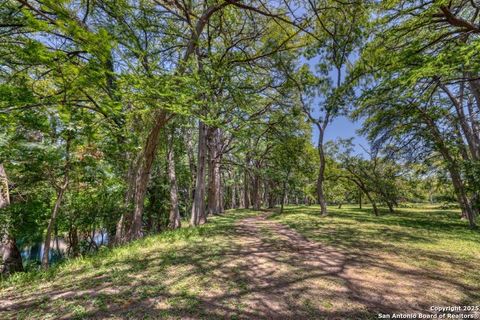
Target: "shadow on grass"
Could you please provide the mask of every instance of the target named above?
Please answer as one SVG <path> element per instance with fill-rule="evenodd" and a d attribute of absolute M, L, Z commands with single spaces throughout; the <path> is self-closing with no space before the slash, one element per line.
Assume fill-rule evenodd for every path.
<path fill-rule="evenodd" d="M 329 215 L 321 218 L 325 218 L 328 225 L 335 224 L 340 224 L 347 225 L 359 223 L 373 224 L 372 228 L 385 227 L 401 227 L 412 228 L 412 230 L 405 229 L 412 235 L 412 240 L 417 241 L 418 239 L 412 234 L 418 231 L 424 234 L 430 231 L 442 233 L 444 235 L 453 235 L 457 238 L 468 240 L 476 241 L 480 240 L 480 230 L 476 229 L 469 229 L 467 222 L 460 219 L 459 211 L 451 210 L 425 210 L 397 209 L 396 213 L 391 213 L 384 209 L 379 209 L 381 215 L 377 217 L 373 215 L 372 209 L 368 208 L 359 209 L 357 208 L 348 207 L 340 209 L 333 208 L 329 210 Z M 290 207 L 285 209 L 283 214 L 275 213 L 270 217 L 273 219 L 284 217 L 293 214 L 304 214 L 308 216 L 320 218 L 319 208 L 303 206 L 294 208 Z"/>
<path fill-rule="evenodd" d="M 88 259 L 79 266 L 61 269 L 50 285 L 33 292 L 22 292 L 24 284 L 9 289 L 9 296 L 0 305 L 0 311 L 13 318 L 52 318 L 119 319 L 169 319 L 173 318 L 204 319 L 300 319 L 374 319 L 377 312 L 405 312 L 407 307 L 412 311 L 426 311 L 431 302 L 419 294 L 414 305 L 410 304 L 412 293 L 418 292 L 423 284 L 438 293 L 439 302 L 454 305 L 459 303 L 457 296 L 450 295 L 450 289 L 465 293 L 463 298 L 465 303 L 479 299 L 477 289 L 454 279 L 447 278 L 440 272 L 405 267 L 380 258 L 375 252 L 382 248 L 374 239 L 418 243 L 431 241 L 427 236 L 380 227 L 364 213 L 334 212 L 325 220 L 306 219 L 316 214 L 311 208 L 287 209 L 284 216 L 299 217 L 298 213 L 305 214 L 307 218 L 297 219 L 295 226 L 302 234 L 315 235 L 312 231 L 319 228 L 323 231 L 315 240 L 336 246 L 322 245 L 308 240 L 300 234 L 279 224 L 252 214 L 248 211 L 217 217 L 209 224 L 194 229 L 186 228 L 146 239 Z M 378 270 L 392 277 L 380 280 L 359 277 L 360 270 Z M 356 223 L 372 224 L 375 228 L 360 231 Z M 440 255 L 435 259 L 446 259 Z M 397 299 L 385 299 L 391 296 Z"/>
<path fill-rule="evenodd" d="M 281 214 L 275 213 L 270 218 L 281 222 L 298 231 L 309 239 L 323 244 L 335 246 L 349 252 L 359 252 L 363 255 L 382 253 L 393 254 L 441 279 L 445 279 L 455 272 L 452 280 L 457 279 L 457 283 L 472 283 L 477 285 L 471 297 L 480 300 L 480 271 L 480 251 L 478 245 L 480 241 L 480 231 L 469 229 L 467 222 L 461 220 L 459 212 L 454 210 L 431 210 L 399 209 L 394 213 L 383 210 L 382 215 L 378 217 L 374 216 L 372 210 L 368 208 L 361 209 L 349 207 L 341 209 L 330 209 L 328 217 L 321 217 L 317 207 L 289 207 Z M 451 270 L 435 270 L 440 266 Z"/>

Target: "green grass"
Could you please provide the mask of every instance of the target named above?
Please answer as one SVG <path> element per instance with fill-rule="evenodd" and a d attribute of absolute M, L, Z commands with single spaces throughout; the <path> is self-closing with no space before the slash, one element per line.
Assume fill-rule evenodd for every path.
<path fill-rule="evenodd" d="M 369 208 L 359 209 L 349 205 L 341 209 L 329 208 L 330 214 L 326 217 L 320 216 L 318 206 L 306 207 L 286 207 L 284 214 L 272 214 L 267 221 L 255 218 L 254 228 L 238 229 L 234 226 L 242 219 L 267 213 L 238 210 L 210 219 L 208 224 L 195 228 L 184 228 L 149 237 L 118 248 L 102 250 L 95 255 L 66 261 L 45 272 L 20 273 L 0 282 L 0 319 L 54 319 L 58 318 L 79 319 L 230 319 L 269 318 L 268 309 L 264 300 L 280 301 L 295 314 L 310 318 L 326 317 L 350 319 L 374 319 L 377 311 L 408 307 L 421 300 L 427 305 L 480 304 L 480 234 L 478 230 L 470 230 L 466 222 L 459 219 L 459 210 L 443 210 L 431 207 L 401 208 L 394 215 L 382 210 L 381 217 L 375 217 Z M 295 244 L 279 227 L 279 223 L 288 226 L 312 241 L 332 250 L 298 249 Z M 341 264 L 342 270 L 330 271 L 328 264 Z M 368 308 L 365 301 L 373 301 L 370 296 L 381 297 Z M 11 304 L 8 308 L 3 307 L 6 300 Z"/>
<path fill-rule="evenodd" d="M 370 208 L 360 208 L 352 206 L 347 206 L 341 209 L 330 207 L 328 216 L 322 217 L 319 213 L 320 209 L 316 206 L 309 207 L 287 207 L 283 214 L 274 214 L 270 218 L 291 227 L 309 239 L 324 244 L 363 254 L 374 253 L 393 254 L 413 265 L 428 270 L 438 271 L 438 268 L 445 268 L 446 276 L 449 270 L 454 273 L 462 272 L 458 279 L 466 285 L 480 285 L 480 230 L 470 230 L 467 222 L 460 219 L 459 210 L 443 210 L 430 206 L 422 206 L 418 208 L 398 208 L 394 214 L 390 214 L 387 210 L 381 210 L 381 217 L 374 216 Z"/>
<path fill-rule="evenodd" d="M 16 298 L 21 302 L 13 309 L 3 313 L 2 317 L 20 319 L 44 319 L 55 318 L 61 315 L 70 318 L 107 318 L 108 312 L 102 313 L 120 305 L 134 313 L 149 298 L 163 296 L 166 304 L 164 318 L 181 316 L 185 314 L 198 314 L 202 310 L 195 310 L 198 303 L 196 299 L 199 288 L 208 285 L 208 274 L 222 254 L 221 242 L 229 237 L 234 224 L 237 220 L 258 214 L 247 210 L 237 210 L 233 213 L 211 218 L 208 224 L 195 228 L 183 228 L 148 237 L 124 246 L 112 249 L 103 248 L 100 252 L 91 256 L 68 260 L 45 271 L 33 271 L 26 273 L 18 273 L 0 282 L 0 302 L 4 297 Z M 128 313 L 123 312 L 120 318 L 129 317 Z M 102 292 L 106 287 L 112 292 Z"/>

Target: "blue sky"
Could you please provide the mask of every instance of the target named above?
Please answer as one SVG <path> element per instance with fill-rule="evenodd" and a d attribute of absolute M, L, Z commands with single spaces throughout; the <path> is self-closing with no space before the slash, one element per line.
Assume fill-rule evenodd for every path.
<path fill-rule="evenodd" d="M 367 140 L 356 132 L 361 126 L 361 122 L 354 122 L 346 117 L 342 116 L 334 119 L 332 123 L 327 127 L 325 134 L 325 142 L 332 140 L 336 140 L 340 138 L 349 138 L 354 137 L 355 149 L 356 153 L 363 154 L 365 153 L 361 146 L 369 150 L 369 145 Z M 313 133 L 312 137 L 312 141 L 315 146 L 317 145 L 318 137 L 318 131 L 313 125 L 312 127 Z"/>
<path fill-rule="evenodd" d="M 369 143 L 364 137 L 357 133 L 357 130 L 361 128 L 362 124 L 361 121 L 353 121 L 345 116 L 340 116 L 333 119 L 333 121 L 328 126 L 325 133 L 324 142 L 341 138 L 354 138 L 354 152 L 362 155 L 366 154 L 363 148 L 369 150 Z M 308 59 L 301 57 L 299 62 L 308 64 L 311 71 L 315 73 L 316 65 L 318 62 L 318 57 Z M 318 116 L 317 107 L 321 100 L 321 97 L 317 97 L 311 101 L 314 116 Z M 318 129 L 312 124 L 313 135 L 312 136 L 312 141 L 315 147 L 317 145 L 318 137 Z M 337 71 L 334 69 L 330 71 L 329 76 L 333 82 L 337 77 Z M 357 60 L 357 55 L 353 54 L 350 60 Z M 343 72 L 342 79 L 345 75 L 345 72 Z"/>
<path fill-rule="evenodd" d="M 364 136 L 359 135 L 356 131 L 361 128 L 361 123 L 357 122 L 354 122 L 347 118 L 342 116 L 333 120 L 329 127 L 327 127 L 325 138 L 326 141 L 330 140 L 334 140 L 338 138 L 347 138 L 354 137 L 355 144 L 361 144 L 365 147 L 367 147 L 368 143 Z"/>

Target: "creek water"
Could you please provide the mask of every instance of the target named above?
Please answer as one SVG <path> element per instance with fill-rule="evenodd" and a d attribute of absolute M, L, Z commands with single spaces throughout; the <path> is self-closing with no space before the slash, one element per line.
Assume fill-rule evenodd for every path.
<path fill-rule="evenodd" d="M 67 253 L 68 247 L 68 242 L 62 237 L 58 237 L 51 240 L 49 255 L 49 260 L 50 264 L 54 264 L 64 259 Z M 44 252 L 44 242 L 38 242 L 31 245 L 21 247 L 21 253 L 22 259 L 24 263 L 40 263 Z M 107 245 L 109 240 L 108 233 L 104 230 L 99 230 L 94 234 L 93 240 L 98 247 L 102 245 Z"/>

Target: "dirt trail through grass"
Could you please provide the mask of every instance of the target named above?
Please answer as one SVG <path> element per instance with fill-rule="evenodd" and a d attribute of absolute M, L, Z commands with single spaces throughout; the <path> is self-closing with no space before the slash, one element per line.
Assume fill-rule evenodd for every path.
<path fill-rule="evenodd" d="M 324 316 L 328 315 L 317 308 L 318 301 L 326 310 L 335 307 L 328 297 L 328 288 L 336 284 L 333 277 L 344 272 L 347 259 L 345 254 L 333 248 L 323 247 L 306 239 L 296 232 L 275 222 L 266 219 L 265 215 L 245 219 L 237 223 L 235 232 L 237 236 L 236 243 L 242 248 L 241 252 L 231 252 L 232 258 L 230 265 L 241 270 L 235 277 L 244 281 L 246 285 L 243 302 L 250 315 L 257 315 L 271 319 L 299 318 L 316 316 Z M 323 280 L 321 287 L 315 282 L 317 278 Z"/>
<path fill-rule="evenodd" d="M 68 265 L 48 281 L 36 281 L 6 288 L 0 292 L 0 319 L 250 319 L 376 319 L 379 312 L 429 312 L 431 306 L 471 304 L 479 290 L 451 277 L 416 266 L 395 253 L 323 244 L 309 240 L 287 226 L 268 218 L 268 213 L 246 213 L 242 218 L 232 218 L 236 213 L 215 218 L 206 226 L 196 229 L 186 229 L 147 239 L 128 247 L 116 249 L 101 257 Z"/>
<path fill-rule="evenodd" d="M 243 250 L 231 253 L 232 259 L 229 266 L 238 268 L 237 279 L 245 282 L 246 286 L 241 299 L 245 307 L 245 315 L 271 319 L 302 318 L 325 319 L 342 319 L 377 318 L 378 312 L 389 313 L 429 313 L 431 306 L 446 306 L 467 303 L 476 288 L 469 287 L 452 279 L 443 279 L 436 274 L 411 266 L 408 262 L 393 254 L 377 253 L 340 249 L 310 241 L 295 231 L 277 222 L 269 220 L 264 215 L 248 218 L 238 222 L 236 228 L 237 237 L 235 241 Z"/>

